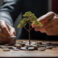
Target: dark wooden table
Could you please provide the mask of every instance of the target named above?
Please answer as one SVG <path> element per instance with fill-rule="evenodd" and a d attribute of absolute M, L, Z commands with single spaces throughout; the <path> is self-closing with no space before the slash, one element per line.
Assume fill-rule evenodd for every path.
<path fill-rule="evenodd" d="M 58 47 L 54 48 L 50 50 L 50 49 L 48 49 L 44 51 L 35 50 L 35 51 L 22 51 L 22 50 L 19 50 L 19 51 L 13 51 L 13 50 L 10 50 L 10 51 L 3 51 L 2 49 L 0 49 L 0 57 L 4 57 L 4 58 L 8 57 L 8 58 L 14 57 L 14 58 L 17 58 L 20 57 L 21 58 L 21 57 L 26 57 L 27 58 L 27 57 L 41 57 L 42 58 L 42 57 L 58 57 Z M 20 42 L 21 40 L 17 40 L 17 43 Z M 58 42 L 53 42 L 52 40 L 51 42 L 53 42 L 53 43 L 58 43 Z M 43 42 L 47 42 L 47 41 L 43 41 Z M 26 41 L 26 40 L 25 40 Z M 35 41 L 36 41 L 36 40 Z M 49 41 L 48 41 L 49 42 Z"/>

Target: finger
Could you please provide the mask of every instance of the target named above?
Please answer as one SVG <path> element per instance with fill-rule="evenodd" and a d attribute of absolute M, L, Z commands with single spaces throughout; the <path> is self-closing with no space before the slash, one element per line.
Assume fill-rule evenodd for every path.
<path fill-rule="evenodd" d="M 37 28 L 38 26 L 34 24 L 32 24 L 33 29 L 34 28 Z"/>
<path fill-rule="evenodd" d="M 42 33 L 46 33 L 46 32 L 45 28 L 40 28 L 42 29 L 36 28 L 35 27 L 35 31 L 40 31 Z"/>
<path fill-rule="evenodd" d="M 53 19 L 53 18 L 55 14 L 54 12 L 50 12 L 40 17 L 37 21 L 40 21 L 43 25 L 43 29 L 45 26 L 46 25 Z M 39 28 L 39 26 L 32 24 L 32 27 L 35 28 Z M 42 27 L 41 26 L 41 28 L 42 28 Z"/>
<path fill-rule="evenodd" d="M 45 25 L 52 20 L 55 14 L 54 12 L 48 12 L 48 13 L 44 15 L 37 19 L 39 20 L 36 21 L 39 21 L 43 24 Z"/>
<path fill-rule="evenodd" d="M 0 32 L 3 32 L 1 26 L 1 20 L 0 23 Z"/>
<path fill-rule="evenodd" d="M 41 31 L 37 28 L 35 28 L 35 31 Z"/>
<path fill-rule="evenodd" d="M 13 31 L 13 34 L 15 37 L 16 33 L 15 28 Z"/>
<path fill-rule="evenodd" d="M 58 26 L 58 19 L 56 17 L 55 19 L 45 26 L 44 28 L 48 30 L 48 29 L 53 28 L 54 28 L 54 26 L 58 28 L 57 24 Z"/>
<path fill-rule="evenodd" d="M 10 33 L 10 29 L 9 25 L 5 22 L 6 25 Z"/>
<path fill-rule="evenodd" d="M 5 23 L 5 21 L 1 21 L 0 24 L 1 22 L 1 26 L 0 26 L 4 34 L 8 35 L 6 36 L 10 36 L 10 35 L 9 31 Z"/>
<path fill-rule="evenodd" d="M 58 24 L 58 17 L 54 16 L 52 21 L 51 21 L 47 24 L 41 28 L 42 30 L 42 28 L 46 30 L 50 29 L 51 28 L 55 29 L 53 28 L 54 26 L 58 28 L 57 26 Z M 55 24 L 56 24 L 56 25 L 55 26 Z"/>
<path fill-rule="evenodd" d="M 15 28 L 9 25 L 5 22 L 6 25 L 10 33 L 10 37 L 12 35 L 16 35 Z"/>
<path fill-rule="evenodd" d="M 58 35 L 58 17 L 54 17 L 52 21 L 50 22 L 45 26 L 43 26 L 45 27 L 40 29 L 38 28 L 37 28 L 34 30 L 39 31 L 42 33 L 46 33 L 48 35 Z"/>
<path fill-rule="evenodd" d="M 16 35 L 16 32 L 13 32 L 14 35 Z"/>
<path fill-rule="evenodd" d="M 10 26 L 10 35 L 12 36 L 16 35 L 16 33 L 15 28 Z"/>
<path fill-rule="evenodd" d="M 54 20 L 58 20 L 58 16 L 56 14 L 53 19 Z"/>
<path fill-rule="evenodd" d="M 58 35 L 58 19 L 54 19 L 53 21 L 48 24 L 45 28 L 46 32 L 46 34 L 51 35 Z"/>

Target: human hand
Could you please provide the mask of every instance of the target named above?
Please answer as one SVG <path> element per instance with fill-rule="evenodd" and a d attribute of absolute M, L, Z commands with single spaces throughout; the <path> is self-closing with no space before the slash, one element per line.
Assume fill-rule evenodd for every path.
<path fill-rule="evenodd" d="M 39 31 L 43 33 L 46 33 L 48 35 L 58 35 L 58 26 L 57 28 L 58 24 L 57 25 L 58 21 L 58 17 L 56 17 L 54 12 L 50 12 L 44 15 L 37 19 L 39 20 L 36 21 L 40 21 L 44 26 L 40 28 L 39 27 L 39 26 L 32 24 L 32 27 L 36 30 L 34 31 Z"/>
<path fill-rule="evenodd" d="M 40 32 L 45 32 L 47 35 L 58 36 L 58 17 L 54 17 L 56 18 L 52 18 L 54 19 L 44 27 L 44 29 L 45 31 L 40 30 L 42 31 Z"/>
<path fill-rule="evenodd" d="M 16 35 L 16 33 L 15 28 L 7 24 L 4 20 L 0 20 L 0 44 L 9 43 L 11 39 L 11 37 Z"/>

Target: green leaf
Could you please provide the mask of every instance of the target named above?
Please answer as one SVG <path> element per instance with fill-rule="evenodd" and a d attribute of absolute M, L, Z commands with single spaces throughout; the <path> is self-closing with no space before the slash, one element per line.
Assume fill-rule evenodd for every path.
<path fill-rule="evenodd" d="M 25 18 L 23 18 L 18 25 L 17 28 L 20 28 L 26 25 L 27 19 Z"/>
<path fill-rule="evenodd" d="M 36 19 L 36 21 L 33 21 L 33 24 L 37 25 L 39 27 L 43 27 L 43 25 L 40 21 L 39 23 Z"/>
<path fill-rule="evenodd" d="M 42 23 L 37 21 L 37 16 L 36 18 L 35 14 L 30 11 L 27 12 L 25 12 L 25 15 L 24 13 L 23 18 L 19 23 L 17 27 L 18 28 L 20 28 L 24 26 L 29 22 L 31 22 L 31 25 L 33 23 L 41 27 L 44 25 Z"/>

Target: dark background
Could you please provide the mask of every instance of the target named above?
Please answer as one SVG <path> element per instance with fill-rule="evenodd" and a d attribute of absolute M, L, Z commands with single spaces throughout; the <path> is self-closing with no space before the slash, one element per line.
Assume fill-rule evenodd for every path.
<path fill-rule="evenodd" d="M 44 33 L 39 32 L 35 32 L 34 29 L 32 29 L 31 34 L 31 39 L 44 40 L 56 40 L 57 41 L 58 40 L 58 36 L 49 36 Z M 51 0 L 51 6 L 50 6 L 52 11 L 56 13 L 58 13 L 58 0 Z M 42 0 L 43 2 L 44 3 L 42 7 L 43 8 L 45 8 L 45 10 L 42 10 L 45 12 L 43 13 L 44 12 L 40 13 L 40 16 L 44 14 L 49 11 L 51 11 L 49 9 L 49 5 L 48 0 L 43 1 L 44 0 Z M 27 40 L 28 36 L 28 32 L 24 29 L 23 30 L 21 39 L 22 38 L 26 38 Z M 24 34 L 25 33 L 27 34 Z M 39 35 L 39 33 L 40 33 L 40 34 Z"/>
<path fill-rule="evenodd" d="M 52 10 L 56 13 L 58 14 L 58 0 L 52 0 Z"/>
<path fill-rule="evenodd" d="M 29 10 L 35 13 L 36 16 L 39 17 L 43 15 L 48 12 L 48 0 L 39 0 L 39 1 L 38 0 L 35 1 L 35 0 L 31 0 L 34 1 L 37 6 L 35 7 L 35 9 L 33 8 L 33 6 L 30 6 L 34 4 L 29 5 L 29 7 L 27 9 L 25 9 L 25 7 L 23 7 L 23 12 L 26 12 L 26 10 Z M 31 36 L 31 39 L 42 39 L 48 36 L 47 35 L 40 32 L 35 32 L 34 29 L 31 30 L 31 35 L 30 35 Z M 28 32 L 23 28 L 22 34 L 20 38 L 26 38 L 27 39 L 28 38 Z M 26 1 L 26 3 L 28 2 Z M 33 11 L 33 9 L 35 10 Z M 28 27 L 28 25 L 26 27 Z M 38 11 L 36 12 L 36 11 Z M 29 0 L 28 0 L 29 1 Z M 24 3 L 23 3 L 24 4 Z M 36 3 L 37 3 L 37 4 Z M 27 4 L 28 5 L 28 4 Z M 37 4 L 38 4 L 38 5 Z M 25 5 L 24 5 L 25 6 Z M 34 6 L 35 6 L 35 5 Z M 27 7 L 27 6 L 26 6 Z"/>

